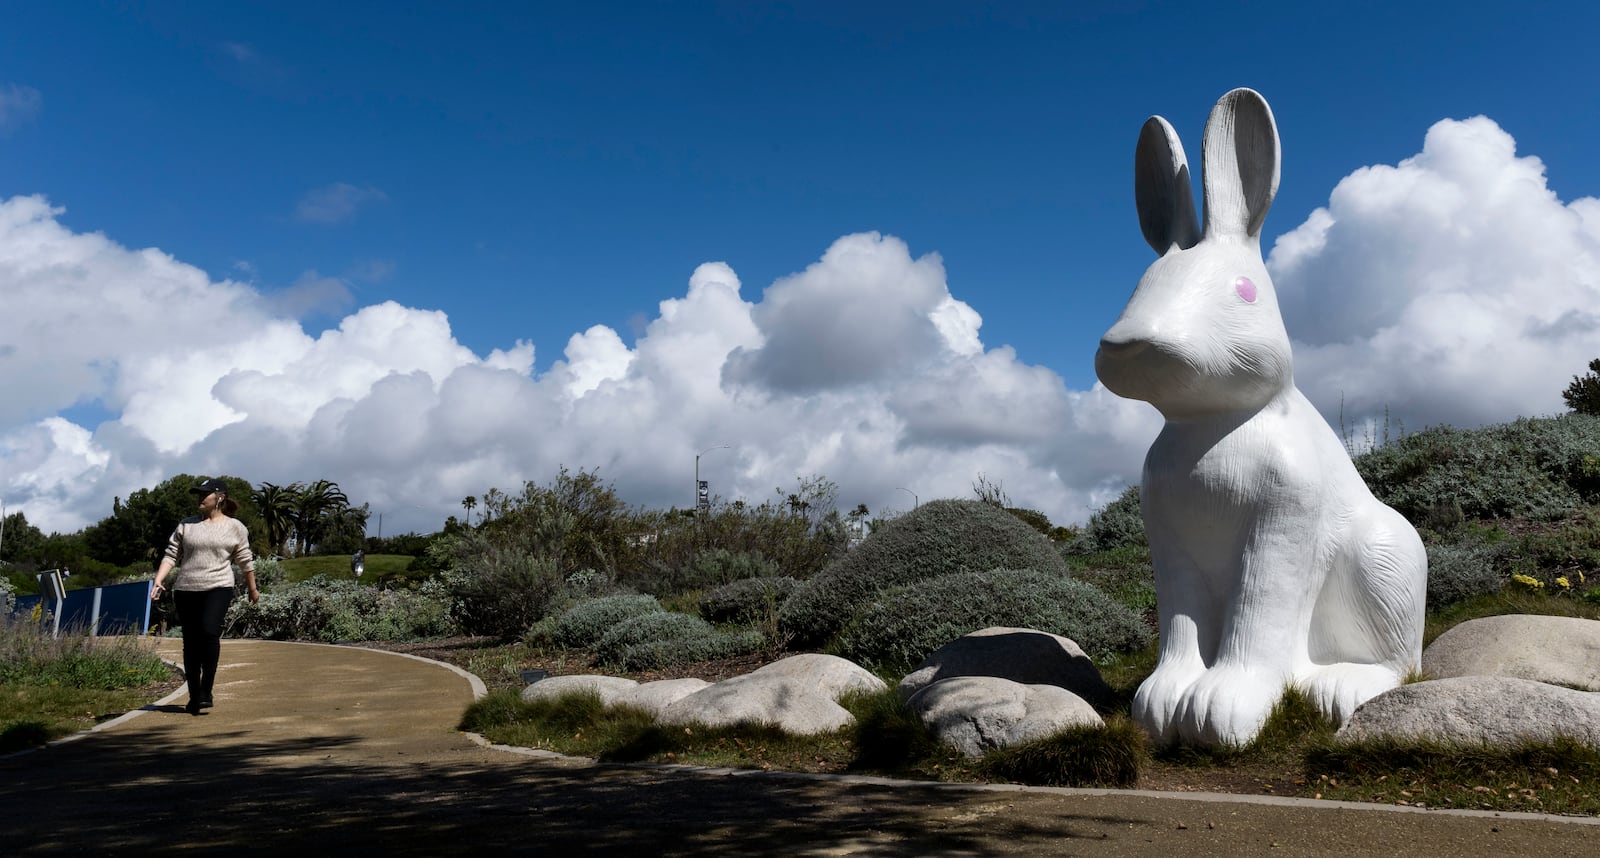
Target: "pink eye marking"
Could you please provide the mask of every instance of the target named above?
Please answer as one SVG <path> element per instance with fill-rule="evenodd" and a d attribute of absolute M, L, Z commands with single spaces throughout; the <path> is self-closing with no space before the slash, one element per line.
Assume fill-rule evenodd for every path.
<path fill-rule="evenodd" d="M 1254 303 L 1257 298 L 1257 287 L 1248 277 L 1240 276 L 1234 282 L 1234 287 L 1237 294 L 1245 301 L 1249 303 Z"/>

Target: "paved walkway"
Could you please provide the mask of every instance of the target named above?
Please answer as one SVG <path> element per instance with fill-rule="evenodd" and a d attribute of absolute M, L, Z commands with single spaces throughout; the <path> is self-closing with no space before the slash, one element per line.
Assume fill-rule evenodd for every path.
<path fill-rule="evenodd" d="M 463 709 L 483 687 L 476 679 L 436 662 L 356 648 L 226 640 L 213 711 L 197 717 L 184 713 L 182 692 L 75 741 L 0 760 L 5 854 L 202 854 L 413 855 L 500 854 L 731 855 L 1540 855 L 1600 855 L 1598 821 L 1509 814 L 1495 816 L 1281 799 L 1007 787 L 944 786 L 873 779 L 599 765 L 487 747 L 454 729 Z M 160 641 L 164 655 L 177 659 L 177 641 Z"/>

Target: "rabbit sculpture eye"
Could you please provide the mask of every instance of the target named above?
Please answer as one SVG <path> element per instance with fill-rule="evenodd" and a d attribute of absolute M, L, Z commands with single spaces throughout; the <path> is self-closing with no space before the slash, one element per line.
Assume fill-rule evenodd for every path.
<path fill-rule="evenodd" d="M 1114 393 L 1151 402 L 1168 420 L 1146 457 L 1140 501 L 1155 568 L 1161 650 L 1158 666 L 1136 693 L 1132 714 L 1158 741 L 1240 745 L 1254 738 L 1287 686 L 1299 686 L 1328 715 L 1342 723 L 1358 705 L 1399 683 L 1420 661 L 1427 556 L 1412 525 L 1372 496 L 1335 433 L 1293 383 L 1291 347 L 1260 252 L 1260 232 L 1279 183 L 1279 140 L 1271 110 L 1259 94 L 1240 88 L 1222 97 L 1208 119 L 1203 150 L 1204 225 L 1196 218 L 1186 158 L 1176 132 L 1159 116 L 1146 122 L 1136 150 L 1135 187 L 1141 230 L 1159 257 L 1141 279 L 1122 315 L 1102 339 L 1095 363 L 1098 377 Z M 1215 301 L 1229 282 L 1238 300 Z"/>

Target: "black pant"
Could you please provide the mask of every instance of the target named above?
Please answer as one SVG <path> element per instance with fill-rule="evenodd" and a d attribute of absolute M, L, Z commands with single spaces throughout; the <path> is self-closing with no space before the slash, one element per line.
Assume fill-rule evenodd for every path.
<path fill-rule="evenodd" d="M 207 698 L 211 696 L 220 656 L 220 641 L 225 615 L 234 594 L 231 586 L 201 591 L 177 590 L 173 593 L 182 630 L 184 669 L 191 699 Z"/>

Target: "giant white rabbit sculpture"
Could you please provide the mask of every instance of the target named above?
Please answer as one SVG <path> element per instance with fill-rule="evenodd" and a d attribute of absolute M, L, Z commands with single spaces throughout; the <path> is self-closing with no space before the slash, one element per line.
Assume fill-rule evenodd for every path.
<path fill-rule="evenodd" d="M 1146 457 L 1140 500 L 1155 569 L 1160 631 L 1160 663 L 1135 694 L 1133 716 L 1161 743 L 1242 744 L 1253 739 L 1288 685 L 1303 688 L 1323 711 L 1341 723 L 1364 701 L 1399 684 L 1420 661 L 1427 559 L 1416 530 L 1400 515 L 1371 496 L 1334 431 L 1293 383 L 1291 346 L 1260 251 L 1260 231 L 1279 184 L 1279 139 L 1270 107 L 1257 92 L 1239 88 L 1222 97 L 1209 116 L 1203 144 L 1204 228 L 1198 227 L 1186 158 L 1174 129 L 1158 115 L 1145 122 L 1136 149 L 1135 188 L 1141 231 L 1160 257 L 1145 272 L 1120 318 L 1102 338 L 1094 364 L 1105 387 L 1122 396 L 1151 402 L 1167 421 Z"/>

